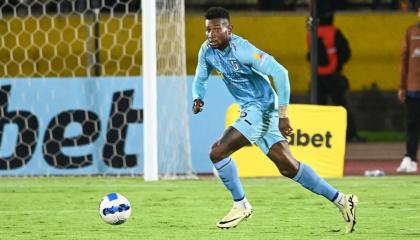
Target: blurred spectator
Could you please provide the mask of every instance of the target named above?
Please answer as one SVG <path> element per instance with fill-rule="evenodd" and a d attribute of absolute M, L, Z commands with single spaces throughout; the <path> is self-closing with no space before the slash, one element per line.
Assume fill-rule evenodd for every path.
<path fill-rule="evenodd" d="M 366 140 L 358 135 L 355 123 L 351 112 L 348 107 L 346 96 L 349 86 L 347 78 L 342 73 L 343 66 L 350 59 L 351 51 L 347 40 L 343 33 L 338 28 L 333 25 L 333 11 L 322 11 L 318 21 L 318 53 L 317 88 L 317 104 L 326 105 L 328 104 L 328 97 L 332 101 L 333 105 L 343 106 L 347 111 L 347 141 L 354 142 L 364 142 Z M 308 31 L 308 43 L 310 46 L 310 34 Z M 326 6 L 324 9 L 328 9 Z"/>
<path fill-rule="evenodd" d="M 410 0 L 410 4 L 412 9 L 416 11 L 418 11 L 414 8 L 416 8 L 416 4 L 417 0 Z"/>
<path fill-rule="evenodd" d="M 406 152 L 399 167 L 397 168 L 397 172 L 417 172 L 417 155 L 420 133 L 420 23 L 408 27 L 406 31 L 402 49 L 401 62 L 401 73 L 400 84 L 398 93 L 398 97 L 401 102 L 405 103 L 406 109 L 406 116 L 407 120 L 406 125 Z M 420 19 L 420 1 L 417 1 L 415 9 L 417 10 L 417 15 Z"/>

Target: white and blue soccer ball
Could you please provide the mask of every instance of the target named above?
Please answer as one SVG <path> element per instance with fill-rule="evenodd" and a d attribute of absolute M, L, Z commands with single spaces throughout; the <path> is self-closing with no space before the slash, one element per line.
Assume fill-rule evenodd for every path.
<path fill-rule="evenodd" d="M 132 209 L 130 203 L 127 198 L 118 193 L 110 193 L 101 200 L 99 209 L 100 215 L 103 221 L 110 224 L 114 225 L 118 225 L 123 223 L 127 221 L 131 214 Z"/>

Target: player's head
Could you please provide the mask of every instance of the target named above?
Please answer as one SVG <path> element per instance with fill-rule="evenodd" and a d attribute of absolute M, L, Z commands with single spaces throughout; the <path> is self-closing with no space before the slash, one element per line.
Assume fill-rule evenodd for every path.
<path fill-rule="evenodd" d="M 230 19 L 229 12 L 225 8 L 219 7 L 212 7 L 207 10 L 205 15 L 206 35 L 209 44 L 211 48 L 223 49 L 227 47 L 232 33 L 232 26 L 230 23 Z"/>
<path fill-rule="evenodd" d="M 332 25 L 334 20 L 334 16 L 333 12 L 326 12 L 322 14 L 321 14 L 318 19 L 319 23 L 319 25 Z"/>

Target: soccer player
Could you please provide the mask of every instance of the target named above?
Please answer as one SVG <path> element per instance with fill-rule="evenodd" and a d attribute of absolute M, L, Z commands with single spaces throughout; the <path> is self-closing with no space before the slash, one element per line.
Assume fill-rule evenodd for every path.
<path fill-rule="evenodd" d="M 205 13 L 205 22 L 207 39 L 202 45 L 198 55 L 198 64 L 192 88 L 193 102 L 192 110 L 195 115 L 202 111 L 204 104 L 203 100 L 206 92 L 208 77 L 213 69 L 218 71 L 231 94 L 241 106 L 241 116 L 233 125 L 226 129 L 221 138 L 212 145 L 209 156 L 214 165 L 222 182 L 231 193 L 234 202 L 231 211 L 216 224 L 220 228 L 229 228 L 237 226 L 240 222 L 250 217 L 252 213 L 252 207 L 246 197 L 234 162 L 229 156 L 240 148 L 255 143 L 275 164 L 282 175 L 295 181 L 312 192 L 323 196 L 336 205 L 341 212 L 346 222 L 346 232 L 349 233 L 353 231 L 356 221 L 355 210 L 358 200 L 356 196 L 352 194 L 346 195 L 338 191 L 317 175 L 311 167 L 294 159 L 289 149 L 285 136 L 291 134 L 292 130 L 287 113 L 287 107 L 289 103 L 290 89 L 287 70 L 271 56 L 257 48 L 246 40 L 232 33 L 233 27 L 230 23 L 230 16 L 226 9 L 219 7 L 212 7 Z M 272 77 L 276 89 L 276 93 L 269 83 L 268 74 Z"/>

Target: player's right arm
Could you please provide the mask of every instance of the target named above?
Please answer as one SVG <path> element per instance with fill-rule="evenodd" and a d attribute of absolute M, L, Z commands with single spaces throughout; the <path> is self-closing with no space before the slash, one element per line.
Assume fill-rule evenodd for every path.
<path fill-rule="evenodd" d="M 194 114 L 201 112 L 204 105 L 203 99 L 205 95 L 207 88 L 208 78 L 211 72 L 212 68 L 207 62 L 205 58 L 205 54 L 208 48 L 207 41 L 201 47 L 198 56 L 198 63 L 196 69 L 195 76 L 192 85 L 192 91 L 193 103 L 192 110 Z"/>

